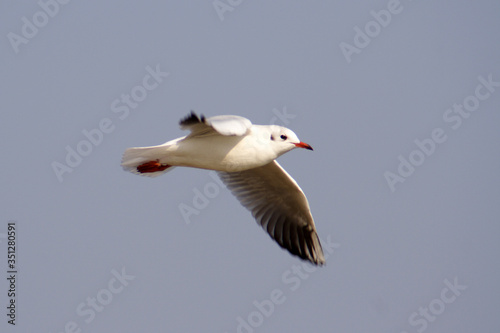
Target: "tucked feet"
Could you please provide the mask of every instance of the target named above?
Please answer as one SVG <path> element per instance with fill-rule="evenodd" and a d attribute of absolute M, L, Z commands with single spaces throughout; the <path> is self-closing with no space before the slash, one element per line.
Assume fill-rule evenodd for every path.
<path fill-rule="evenodd" d="M 171 165 L 165 164 L 161 164 L 158 159 L 154 161 L 150 161 L 137 166 L 137 171 L 140 173 L 150 173 L 154 172 L 163 171 L 168 168 L 172 166 Z"/>

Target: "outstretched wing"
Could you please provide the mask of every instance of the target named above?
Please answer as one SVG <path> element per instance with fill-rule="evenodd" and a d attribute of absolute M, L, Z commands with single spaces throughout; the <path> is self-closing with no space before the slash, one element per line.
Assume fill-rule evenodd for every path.
<path fill-rule="evenodd" d="M 252 124 L 249 120 L 243 117 L 232 115 L 224 115 L 205 118 L 202 114 L 200 118 L 193 110 L 187 117 L 180 121 L 180 125 L 181 129 L 191 131 L 190 137 L 213 134 L 219 133 L 218 134 L 226 136 L 242 136 L 248 133 Z"/>
<path fill-rule="evenodd" d="M 218 172 L 221 179 L 242 204 L 250 211 L 256 220 L 280 246 L 286 249 L 291 253 L 318 265 L 325 264 L 324 256 L 307 199 L 295 180 L 275 161 L 257 168 L 236 172 Z"/>

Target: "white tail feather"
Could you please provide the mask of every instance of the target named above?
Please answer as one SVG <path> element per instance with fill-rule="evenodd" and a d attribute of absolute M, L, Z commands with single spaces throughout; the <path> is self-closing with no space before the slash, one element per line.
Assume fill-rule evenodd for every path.
<path fill-rule="evenodd" d="M 136 174 L 144 176 L 152 177 L 156 177 L 165 173 L 169 171 L 175 167 L 169 167 L 162 171 L 144 173 L 138 172 L 137 167 L 141 165 L 150 161 L 158 160 L 165 156 L 165 147 L 157 146 L 152 147 L 138 147 L 130 148 L 126 149 L 123 155 L 122 162 L 121 164 L 124 170 Z"/>

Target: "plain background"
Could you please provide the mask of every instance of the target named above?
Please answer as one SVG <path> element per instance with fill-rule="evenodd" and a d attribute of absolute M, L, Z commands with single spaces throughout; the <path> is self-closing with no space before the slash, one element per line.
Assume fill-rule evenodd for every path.
<path fill-rule="evenodd" d="M 1 2 L 0 146 L 2 159 L 0 229 L 2 277 L 6 275 L 6 222 L 17 220 L 18 238 L 17 327 L 6 324 L 7 280 L 0 281 L 0 332 L 63 332 L 66 324 L 73 321 L 82 332 L 237 332 L 238 317 L 258 323 L 255 328 L 240 328 L 240 332 L 497 332 L 500 327 L 498 312 L 500 271 L 499 267 L 500 165 L 500 88 L 492 94 L 455 130 L 442 119 L 445 111 L 474 93 L 480 75 L 500 82 L 499 1 L 416 1 L 402 0 L 399 14 L 347 63 L 339 43 L 354 43 L 355 29 L 375 20 L 369 12 L 387 8 L 388 1 L 244 1 L 219 17 L 211 1 L 171 2 L 139 1 L 73 1 L 63 6 L 16 54 L 7 36 L 10 32 L 20 35 L 24 16 L 30 21 L 41 8 L 36 2 Z M 316 150 L 295 150 L 278 159 L 307 194 L 320 237 L 340 245 L 329 255 L 326 266 L 306 275 L 291 272 L 303 262 L 279 248 L 226 189 L 215 189 L 209 171 L 178 168 L 160 178 L 150 179 L 126 173 L 120 167 L 121 154 L 127 147 L 157 145 L 185 134 L 177 124 L 191 109 L 209 116 L 234 113 L 248 118 L 255 124 L 283 123 Z M 387 171 L 397 173 L 399 154 L 406 158 L 417 148 L 414 141 L 429 138 L 433 129 L 442 128 L 448 138 L 392 193 L 383 174 Z M 53 171 L 52 162 L 65 163 L 67 145 L 73 149 L 85 138 L 81 131 L 97 128 L 103 118 L 109 118 L 115 128 L 60 182 Z M 141 84 L 147 69 L 157 67 L 170 75 L 122 120 L 111 108 L 112 102 Z M 178 209 L 181 204 L 192 206 L 196 191 L 208 188 L 216 192 L 188 225 Z M 106 297 L 113 269 L 136 277 L 109 301 Z M 97 295 L 109 303 L 88 322 L 75 309 Z M 274 289 L 283 292 L 284 301 L 267 316 L 257 314 L 254 302 L 268 300 Z M 448 305 L 440 301 L 446 280 L 468 287 Z M 431 305 L 438 315 L 424 321 L 418 312 Z M 295 118 L 275 119 L 284 110 Z M 408 322 L 413 313 L 418 324 Z"/>

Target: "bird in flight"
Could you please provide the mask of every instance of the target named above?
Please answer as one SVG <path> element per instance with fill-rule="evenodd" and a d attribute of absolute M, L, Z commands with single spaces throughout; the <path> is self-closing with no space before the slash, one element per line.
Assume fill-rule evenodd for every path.
<path fill-rule="evenodd" d="M 311 146 L 299 140 L 294 132 L 284 127 L 275 125 L 255 125 L 244 117 L 232 115 L 223 115 L 206 118 L 193 112 L 179 122 L 181 129 L 189 130 L 190 134 L 167 142 L 157 146 L 128 148 L 124 153 L 122 163 L 124 170 L 141 175 L 155 177 L 167 172 L 178 166 L 215 170 L 222 181 L 244 207 L 250 211 L 257 222 L 280 246 L 292 254 L 317 265 L 324 265 L 325 259 L 307 199 L 298 184 L 278 163 L 275 159 L 292 149 L 299 148 L 313 150 Z"/>

